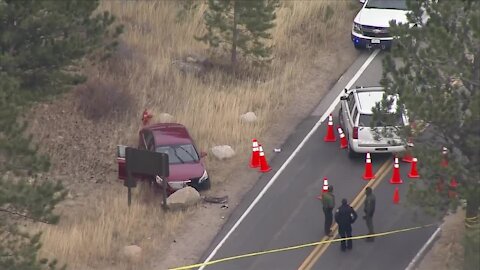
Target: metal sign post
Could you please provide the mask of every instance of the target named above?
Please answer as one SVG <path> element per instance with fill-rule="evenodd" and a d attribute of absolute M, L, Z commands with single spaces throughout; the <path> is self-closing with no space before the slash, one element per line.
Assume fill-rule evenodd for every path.
<path fill-rule="evenodd" d="M 159 175 L 164 177 L 166 179 L 169 175 L 169 163 L 168 154 L 144 150 L 135 149 L 135 148 L 128 147 L 125 149 L 125 153 L 126 167 L 127 177 L 124 182 L 124 186 L 128 187 L 128 206 L 132 205 L 131 204 L 131 188 L 137 186 L 135 177 L 142 178 L 148 178 L 155 177 Z M 166 188 L 166 181 L 162 185 Z"/>

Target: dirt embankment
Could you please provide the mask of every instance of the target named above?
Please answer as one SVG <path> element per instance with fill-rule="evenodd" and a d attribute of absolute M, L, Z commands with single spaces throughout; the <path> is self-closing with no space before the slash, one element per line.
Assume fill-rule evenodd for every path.
<path fill-rule="evenodd" d="M 433 245 L 431 249 L 427 252 L 422 260 L 419 264 L 416 270 L 436 270 L 440 269 L 457 270 L 461 270 L 463 265 L 462 263 L 464 254 L 462 245 L 465 229 L 464 223 L 465 215 L 465 210 L 459 208 L 456 212 L 450 214 L 444 218 L 444 222 L 442 226 L 442 230 L 439 238 Z"/>

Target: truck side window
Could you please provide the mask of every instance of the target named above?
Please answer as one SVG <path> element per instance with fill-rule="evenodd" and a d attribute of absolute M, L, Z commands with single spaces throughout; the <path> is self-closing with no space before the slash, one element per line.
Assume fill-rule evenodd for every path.
<path fill-rule="evenodd" d="M 139 135 L 138 149 L 142 150 L 146 150 L 145 141 L 146 141 L 145 134 L 146 132 L 145 131 L 141 131 Z"/>
<path fill-rule="evenodd" d="M 354 104 L 355 106 L 355 99 L 353 93 L 353 92 L 349 94 L 348 99 L 348 105 L 350 114 L 352 115 Z"/>
<path fill-rule="evenodd" d="M 153 136 L 150 131 L 146 130 L 142 132 L 139 139 L 139 149 L 142 150 L 146 150 L 150 148 L 150 145 L 149 145 L 153 139 Z"/>
<path fill-rule="evenodd" d="M 154 138 L 152 132 L 148 131 L 144 133 L 145 135 L 145 140 L 146 150 L 154 150 Z"/>
<path fill-rule="evenodd" d="M 356 106 L 354 106 L 353 109 L 352 117 L 353 125 L 356 126 L 357 124 L 356 125 L 357 121 L 358 111 Z"/>
<path fill-rule="evenodd" d="M 148 150 L 153 151 L 155 151 L 155 146 L 154 137 L 152 133 L 150 137 L 149 135 L 149 140 L 147 142 Z"/>

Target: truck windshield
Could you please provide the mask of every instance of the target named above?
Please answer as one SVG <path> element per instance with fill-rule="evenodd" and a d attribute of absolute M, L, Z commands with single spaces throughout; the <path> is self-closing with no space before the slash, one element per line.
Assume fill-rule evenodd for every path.
<path fill-rule="evenodd" d="M 365 8 L 379 9 L 391 9 L 404 10 L 408 10 L 406 2 L 406 0 L 369 0 L 366 5 Z"/>
<path fill-rule="evenodd" d="M 197 153 L 193 145 L 191 144 L 184 144 L 183 145 L 179 145 L 157 146 L 156 148 L 156 152 L 165 153 L 169 156 L 169 164 L 191 163 L 200 161 Z"/>

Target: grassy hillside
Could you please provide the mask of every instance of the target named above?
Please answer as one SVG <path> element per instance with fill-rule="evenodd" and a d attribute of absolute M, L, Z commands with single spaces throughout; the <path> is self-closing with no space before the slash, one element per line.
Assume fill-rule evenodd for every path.
<path fill-rule="evenodd" d="M 227 176 L 237 161 L 247 161 L 252 137 L 262 137 L 279 117 L 277 113 L 288 104 L 292 97 L 303 94 L 300 90 L 309 74 L 315 59 L 336 53 L 336 41 L 347 42 L 353 11 L 350 1 L 284 1 L 278 12 L 277 26 L 273 31 L 274 61 L 268 70 L 259 70 L 242 63 L 241 72 L 235 79 L 221 67 L 228 57 L 208 51 L 204 45 L 194 40 L 193 36 L 204 31 L 202 15 L 206 6 L 202 5 L 179 20 L 176 15 L 180 5 L 175 1 L 103 1 L 101 9 L 111 11 L 126 28 L 118 53 L 108 62 L 84 67 L 90 77 L 89 82 L 59 100 L 33 108 L 30 132 L 35 133 L 43 151 L 51 154 L 53 166 L 50 176 L 64 180 L 71 190 L 70 198 L 62 207 L 63 219 L 57 227 L 45 227 L 43 254 L 56 257 L 69 264 L 71 269 L 104 269 L 109 265 L 115 265 L 114 269 L 122 269 L 123 259 L 119 252 L 120 247 L 134 243 L 142 246 L 147 259 L 154 247 L 169 244 L 164 241 L 194 209 L 185 212 L 164 214 L 159 207 L 160 201 L 147 190 L 146 195 L 138 196 L 138 188 L 131 209 L 127 210 L 125 190 L 116 180 L 115 151 L 116 144 L 133 144 L 140 124 L 141 113 L 145 107 L 157 116 L 161 113 L 169 113 L 179 122 L 187 126 L 202 151 L 215 145 L 230 144 L 237 152 L 237 158 L 226 162 L 217 162 L 209 155 L 207 165 L 213 179 L 212 186 L 213 191 L 221 182 L 230 180 Z M 216 64 L 217 68 L 201 76 L 181 73 L 173 63 L 189 56 L 198 58 L 206 57 Z M 239 121 L 239 115 L 253 110 L 260 120 L 254 124 L 245 124 Z"/>

